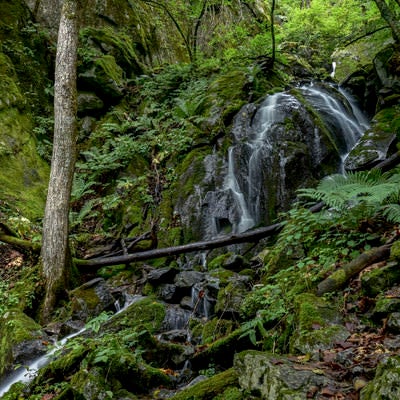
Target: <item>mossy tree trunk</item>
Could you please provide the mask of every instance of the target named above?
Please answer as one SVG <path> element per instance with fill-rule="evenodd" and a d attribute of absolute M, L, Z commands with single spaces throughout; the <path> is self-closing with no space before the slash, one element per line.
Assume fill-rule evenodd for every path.
<path fill-rule="evenodd" d="M 55 73 L 54 104 L 54 138 L 50 177 L 43 226 L 43 236 L 41 256 L 42 260 L 42 271 L 46 284 L 46 290 L 42 313 L 42 318 L 44 322 L 48 321 L 60 297 L 64 295 L 68 286 L 68 280 L 70 264 L 70 257 L 68 247 L 68 237 L 69 225 L 68 221 L 70 197 L 75 164 L 76 152 L 77 120 L 76 122 L 77 106 L 76 70 L 77 60 L 78 30 L 78 0 L 64 0 L 59 26 Z"/>
<path fill-rule="evenodd" d="M 374 0 L 380 12 L 382 17 L 388 24 L 391 29 L 393 38 L 397 44 L 400 44 L 400 24 L 398 16 L 399 10 L 395 10 L 391 9 L 389 5 L 383 0 Z M 400 8 L 400 0 L 395 0 L 398 5 Z M 393 3 L 392 7 L 397 8 Z"/>

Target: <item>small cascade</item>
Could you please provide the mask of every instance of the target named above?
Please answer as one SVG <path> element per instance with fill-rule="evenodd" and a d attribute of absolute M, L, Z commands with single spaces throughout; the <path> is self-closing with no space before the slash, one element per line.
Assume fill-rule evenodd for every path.
<path fill-rule="evenodd" d="M 349 110 L 343 102 L 338 98 L 333 96 L 313 85 L 301 86 L 302 94 L 308 99 L 313 106 L 324 118 L 325 123 L 332 125 L 332 132 L 336 133 L 339 144 L 342 144 L 342 148 L 340 148 L 341 155 L 348 154 L 351 149 L 366 130 L 366 119 L 356 105 L 354 101 L 350 102 L 351 110 Z M 339 93 L 343 95 L 348 102 L 351 97 L 342 88 Z"/>
<path fill-rule="evenodd" d="M 212 304 L 208 297 L 207 290 L 203 288 L 203 285 L 199 284 L 195 284 L 192 288 L 192 293 L 191 293 L 193 313 L 196 317 L 200 317 L 204 318 L 208 320 L 212 314 Z"/>
<path fill-rule="evenodd" d="M 226 190 L 230 190 L 232 194 L 237 206 L 240 211 L 240 220 L 238 224 L 234 228 L 233 233 L 240 233 L 247 230 L 251 228 L 255 225 L 255 220 L 251 217 L 250 212 L 248 208 L 247 203 L 244 197 L 244 193 L 242 192 L 237 180 L 235 173 L 235 167 L 233 153 L 234 148 L 232 146 L 229 150 L 228 159 L 228 173 L 226 179 L 225 186 Z"/>
<path fill-rule="evenodd" d="M 59 350 L 62 349 L 69 340 L 84 333 L 87 329 L 86 327 L 65 337 L 59 341 L 56 341 L 48 352 L 30 362 L 29 365 L 20 367 L 8 376 L 0 385 L 0 397 L 6 393 L 7 393 L 13 384 L 19 382 L 27 384 L 35 378 L 40 368 L 44 367 L 49 364 L 53 355 Z M 143 298 L 141 295 L 125 295 L 125 301 L 123 307 L 120 307 L 118 300 L 115 303 L 115 307 L 120 309 L 114 314 L 110 318 L 120 313 L 133 303 Z"/>
<path fill-rule="evenodd" d="M 278 211 L 282 211 L 288 207 L 295 196 L 296 190 L 311 181 L 320 179 L 334 168 L 339 172 L 344 170 L 344 162 L 348 154 L 369 126 L 367 119 L 358 108 L 353 98 L 342 89 L 326 85 L 309 84 L 300 86 L 293 90 L 268 96 L 259 106 L 247 105 L 235 117 L 233 132 L 233 144 L 228 151 L 226 171 L 223 187 L 207 194 L 202 208 L 204 217 L 205 237 L 213 237 L 228 233 L 241 233 L 261 223 L 270 223 Z"/>
<path fill-rule="evenodd" d="M 21 367 L 16 370 L 5 379 L 2 383 L 0 387 L 0 396 L 6 393 L 14 383 L 19 382 L 24 383 L 28 383 L 32 381 L 36 376 L 40 368 L 46 366 L 51 360 L 51 356 L 58 350 L 64 347 L 68 340 L 81 334 L 87 329 L 85 327 L 77 332 L 67 336 L 58 342 L 54 343 L 53 348 L 47 353 L 31 362 L 28 367 Z"/>

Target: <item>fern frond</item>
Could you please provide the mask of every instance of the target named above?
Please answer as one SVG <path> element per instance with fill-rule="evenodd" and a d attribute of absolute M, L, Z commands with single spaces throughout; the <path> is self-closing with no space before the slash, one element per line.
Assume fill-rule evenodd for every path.
<path fill-rule="evenodd" d="M 363 202 L 373 205 L 379 206 L 388 202 L 388 200 L 394 196 L 400 197 L 399 192 L 400 174 L 391 175 L 382 173 L 379 169 L 375 170 L 354 172 L 345 175 L 337 174 L 326 177 L 319 184 L 316 189 L 300 189 L 298 192 L 300 196 L 314 199 L 318 201 L 324 201 L 328 206 L 341 210 L 347 209 Z"/>
<path fill-rule="evenodd" d="M 389 222 L 397 224 L 400 223 L 400 205 L 398 204 L 389 204 L 384 206 L 381 210 L 381 212 L 385 219 Z"/>

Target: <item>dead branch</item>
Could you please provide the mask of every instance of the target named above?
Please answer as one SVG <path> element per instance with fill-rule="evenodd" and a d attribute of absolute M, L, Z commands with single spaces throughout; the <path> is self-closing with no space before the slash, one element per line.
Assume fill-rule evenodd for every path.
<path fill-rule="evenodd" d="M 382 246 L 375 248 L 373 248 L 363 253 L 358 257 L 334 272 L 327 278 L 320 283 L 317 288 L 317 295 L 321 296 L 326 293 L 341 289 L 346 284 L 349 279 L 357 274 L 365 268 L 370 265 L 383 260 L 389 257 L 392 241 Z"/>
<path fill-rule="evenodd" d="M 276 224 L 239 234 L 217 238 L 213 240 L 197 242 L 185 245 L 150 250 L 131 254 L 104 258 L 99 258 L 87 260 L 75 259 L 75 263 L 78 267 L 92 269 L 96 269 L 101 267 L 128 263 L 133 262 L 165 257 L 192 252 L 209 250 L 230 245 L 249 242 L 254 242 L 266 237 L 274 235 L 280 232 L 284 226 L 281 222 Z"/>

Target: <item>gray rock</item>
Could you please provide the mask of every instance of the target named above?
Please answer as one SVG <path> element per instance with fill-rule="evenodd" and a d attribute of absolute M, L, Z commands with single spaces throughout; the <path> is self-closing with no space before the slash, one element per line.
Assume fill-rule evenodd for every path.
<path fill-rule="evenodd" d="M 360 400 L 396 400 L 400 399 L 400 357 L 389 357 L 391 358 L 384 359 L 378 366 L 374 379 L 363 388 L 360 393 Z"/>
<path fill-rule="evenodd" d="M 235 355 L 234 362 L 234 368 L 237 372 L 240 386 L 244 389 L 253 393 L 257 393 L 260 399 L 273 400 L 303 400 L 307 398 L 307 394 L 310 389 L 316 387 L 320 387 L 329 383 L 330 379 L 316 370 L 312 370 L 309 368 L 302 368 L 285 358 L 272 354 L 253 351 L 247 351 Z"/>

